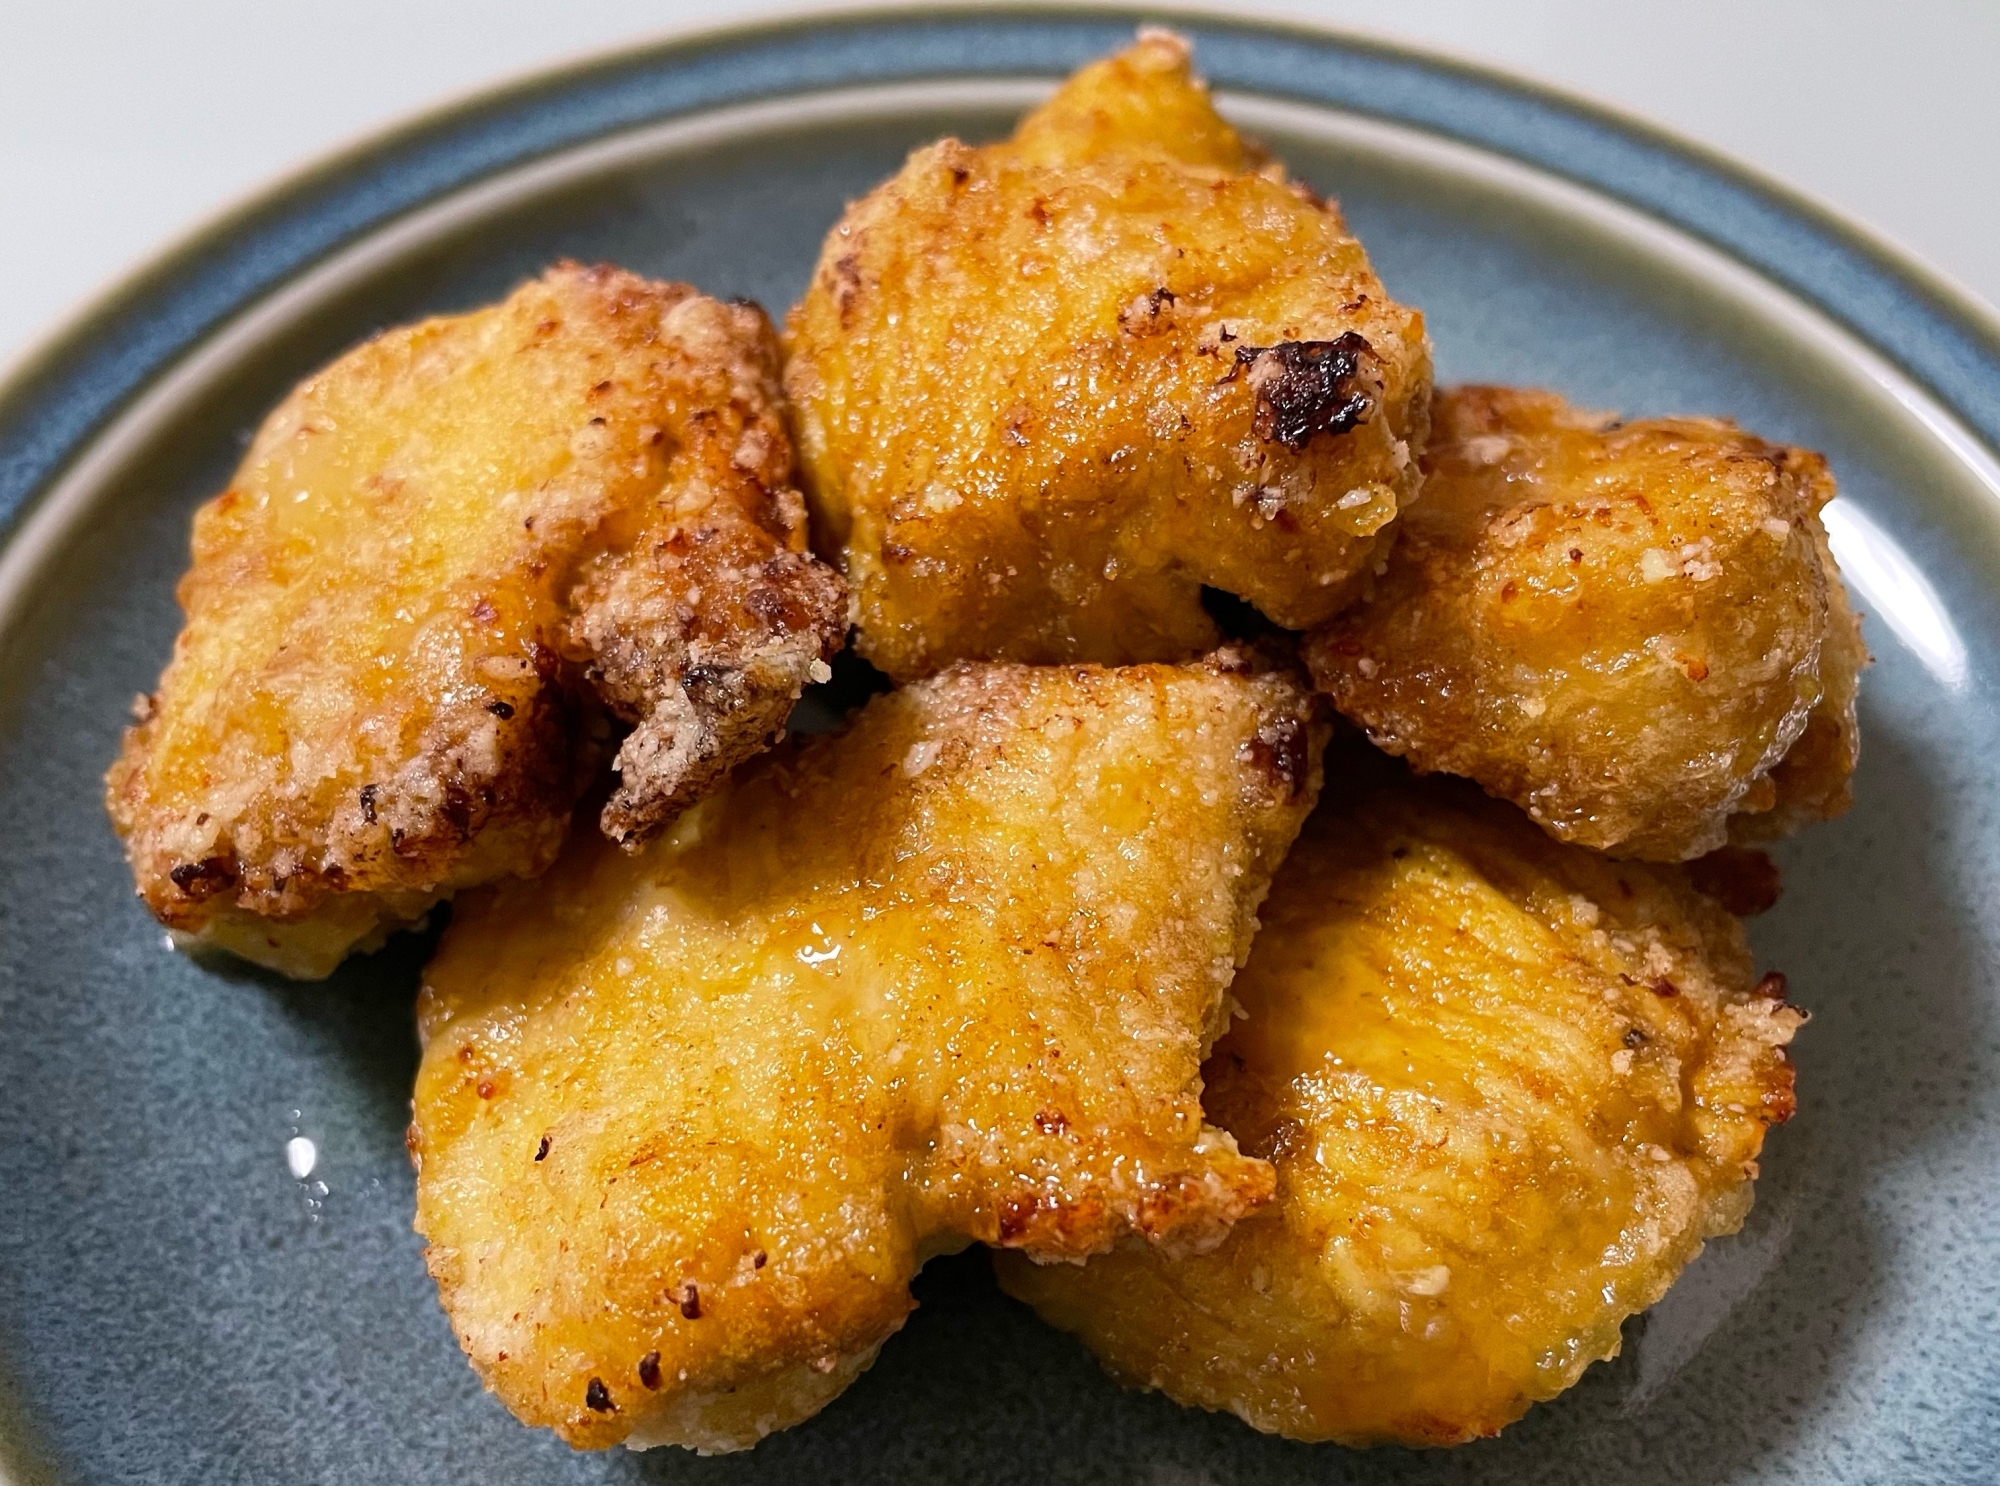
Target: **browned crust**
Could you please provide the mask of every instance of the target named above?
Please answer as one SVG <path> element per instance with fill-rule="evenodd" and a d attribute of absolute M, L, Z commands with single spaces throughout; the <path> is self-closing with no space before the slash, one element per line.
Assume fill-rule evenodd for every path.
<path fill-rule="evenodd" d="M 601 585 L 580 593 L 571 633 L 593 655 L 587 672 L 597 698 L 634 725 L 616 754 L 619 785 L 599 817 L 605 835 L 634 848 L 670 822 L 737 764 L 763 750 L 782 730 L 803 688 L 841 647 L 846 631 L 846 594 L 836 573 L 807 554 L 771 549 L 759 536 L 714 525 L 694 533 L 670 532 L 642 560 L 629 563 Z M 700 609 L 673 601 L 675 592 L 702 593 Z"/>
<path fill-rule="evenodd" d="M 537 646 L 495 693 L 443 700 L 433 720 L 392 773 L 359 786 L 322 819 L 288 818 L 280 834 L 245 850 L 231 837 L 226 819 L 158 810 L 148 792 L 147 763 L 165 708 L 173 704 L 171 665 L 157 692 L 134 700 L 135 718 L 105 779 L 105 805 L 133 868 L 139 897 L 165 926 L 197 934 L 220 912 L 231 909 L 290 923 L 309 917 L 334 895 L 356 893 L 425 895 L 457 886 L 454 869 L 487 845 L 527 873 L 544 869 L 554 857 L 572 805 L 602 754 L 586 727 L 588 699 L 552 648 Z"/>
<path fill-rule="evenodd" d="M 374 894 L 392 922 L 469 883 L 543 870 L 555 856 L 572 807 L 612 749 L 604 712 L 632 724 L 604 829 L 627 844 L 653 833 L 782 727 L 793 701 L 845 638 L 847 600 L 838 576 L 809 556 L 783 415 L 776 336 L 764 312 L 607 267 L 562 263 L 489 310 L 389 332 L 316 375 L 272 413 L 233 485 L 196 515 L 194 564 L 179 589 L 188 620 L 157 692 L 141 700 L 106 780 L 106 803 L 148 908 L 169 927 L 194 934 L 230 911 L 298 924 L 339 895 Z M 353 524 L 385 519 L 354 491 L 394 490 L 412 470 L 446 490 L 460 450 L 394 442 L 418 378 L 451 356 L 576 410 L 580 432 L 531 426 L 516 438 L 564 441 L 553 464 L 537 444 L 520 464 L 557 471 L 536 488 L 508 493 L 520 520 L 510 537 L 455 513 L 480 545 L 446 581 L 462 606 L 433 624 L 428 653 L 374 655 L 408 673 L 409 694 L 396 700 L 404 744 L 363 739 L 362 718 L 272 710 L 259 700 L 259 675 L 218 647 L 262 588 L 300 671 L 320 667 L 320 695 L 337 696 L 348 682 L 325 637 L 283 597 L 288 583 L 415 583 L 388 563 L 363 577 L 281 574 L 282 542 L 262 510 L 261 461 L 282 460 L 339 423 L 322 411 L 333 398 L 352 420 L 378 419 L 391 464 L 317 493 L 353 501 Z M 252 714 L 289 742 L 231 751 L 236 711 Z M 391 601 L 334 594 L 334 619 L 368 622 Z M 287 754 L 302 743 L 320 754 L 310 775 L 295 775 Z"/>
<path fill-rule="evenodd" d="M 1201 590 L 1228 592 L 1291 629 L 1321 624 L 1357 596 L 1388 544 L 1394 514 L 1413 494 L 1427 429 L 1431 363 L 1421 315 L 1390 297 L 1336 208 L 1268 166 L 1214 110 L 1180 39 L 1152 33 L 1121 54 L 1084 68 L 1003 142 L 975 147 L 949 137 L 912 154 L 901 171 L 850 207 L 828 235 L 808 291 L 789 318 L 787 382 L 820 549 L 840 562 L 855 596 L 858 651 L 900 682 L 969 658 L 1043 664 L 1192 659 L 1218 642 Z"/>
<path fill-rule="evenodd" d="M 1846 810 L 1857 751 L 1854 699 L 1865 654 L 1817 513 L 1836 489 L 1821 455 L 1761 440 L 1723 419 L 1670 418 L 1624 421 L 1574 408 L 1553 392 L 1472 385 L 1438 392 L 1424 488 L 1368 598 L 1309 635 L 1303 651 L 1319 686 L 1377 745 L 1420 770 L 1462 775 L 1523 808 L 1552 836 L 1628 858 L 1686 861 L 1725 844 L 1771 839 Z"/>
<path fill-rule="evenodd" d="M 906 1285 L 925 1257 L 978 1241 L 1072 1263 L 1132 1239 L 1179 1254 L 1205 1252 L 1274 1192 L 1272 1170 L 1200 1122 L 1199 1059 L 1229 1018 L 1226 984 L 1249 950 L 1256 906 L 1319 789 L 1326 708 L 1299 676 L 1235 651 L 1200 667 L 962 666 L 872 700 L 841 733 L 792 741 L 741 772 L 681 830 L 634 856 L 580 840 L 546 879 L 469 895 L 428 970 L 417 1013 L 423 1048 L 410 1140 L 429 1266 L 468 1356 L 510 1410 L 588 1449 L 628 1440 L 733 1449 L 806 1416 L 837 1391 L 911 1308 Z M 793 933 L 842 949 L 802 984 Z"/>
<path fill-rule="evenodd" d="M 1236 990 L 1246 1013 L 1205 1064 L 1204 1114 L 1277 1169 L 1276 1200 L 1205 1255 L 1169 1256 L 1128 1245 L 1080 1270 L 996 1257 L 1001 1286 L 1086 1342 L 1118 1379 L 1297 1440 L 1441 1447 L 1495 1434 L 1618 1348 L 1621 1322 L 1658 1300 L 1707 1241 L 1741 1224 L 1767 1131 L 1795 1110 L 1794 1072 L 1786 1050 L 1806 1016 L 1786 1003 L 1783 975 L 1757 976 L 1741 927 L 1680 868 L 1621 862 L 1546 838 L 1512 807 L 1441 777 L 1416 783 L 1365 748 L 1330 755 L 1325 811 L 1305 828 L 1262 912 L 1266 925 Z"/>
<path fill-rule="evenodd" d="M 1761 813 L 1743 812 L 1730 820 L 1731 841 L 1741 843 L 1777 841 L 1807 825 L 1838 818 L 1853 805 L 1853 774 L 1859 763 L 1860 742 L 1857 709 L 1860 675 L 1870 662 L 1857 615 L 1846 593 L 1823 526 L 1816 526 L 1813 535 L 1828 582 L 1827 631 L 1820 664 L 1822 694 L 1809 715 L 1802 735 L 1770 773 L 1769 809 Z"/>

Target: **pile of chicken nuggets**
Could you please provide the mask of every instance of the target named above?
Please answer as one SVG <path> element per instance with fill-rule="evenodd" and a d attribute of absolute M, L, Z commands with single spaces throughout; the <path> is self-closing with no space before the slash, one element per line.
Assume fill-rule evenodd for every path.
<path fill-rule="evenodd" d="M 1178 37 L 1147 30 L 1127 52 L 1084 68 L 998 144 L 934 143 L 844 214 L 782 336 L 760 310 L 611 268 L 559 264 L 497 306 L 383 333 L 298 387 L 265 422 L 230 487 L 196 514 L 181 636 L 107 778 L 107 803 L 147 907 L 180 938 L 311 979 L 454 900 L 417 1001 L 422 1055 L 408 1140 L 430 1273 L 472 1365 L 512 1412 L 577 1444 L 740 1449 L 813 1415 L 863 1372 L 912 1311 L 911 1280 L 928 1257 L 987 1244 L 1004 1288 L 1086 1343 L 1116 1377 L 1300 1440 L 1445 1445 L 1495 1433 L 1619 1348 L 1620 1327 L 1747 1212 L 1764 1134 L 1794 1109 L 1785 979 L 1756 969 L 1739 920 L 1776 896 L 1762 843 L 1848 806 L 1863 648 L 1818 513 L 1835 489 L 1822 459 L 1705 417 L 1622 421 L 1532 389 L 1434 388 L 1422 314 L 1390 297 L 1340 213 L 1218 116 Z M 837 731 L 787 735 L 805 689 L 854 704 Z"/>

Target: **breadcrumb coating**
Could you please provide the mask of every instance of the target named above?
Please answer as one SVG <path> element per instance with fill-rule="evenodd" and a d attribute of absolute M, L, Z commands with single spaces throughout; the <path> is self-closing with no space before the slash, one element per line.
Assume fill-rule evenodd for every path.
<path fill-rule="evenodd" d="M 1245 1014 L 1207 1063 L 1206 1114 L 1278 1170 L 1277 1200 L 1208 1254 L 1177 1257 L 1124 1248 L 1078 1269 L 999 1257 L 1002 1284 L 1056 1325 L 1079 1334 L 1117 1377 L 1299 1440 L 1444 1445 L 1493 1434 L 1618 1350 L 1622 1320 L 1657 1301 L 1709 1238 L 1736 1230 L 1748 1209 L 1764 1131 L 1793 1111 L 1793 1076 L 1784 1050 L 1804 1015 L 1785 1003 L 1782 976 L 1756 977 L 1739 925 L 1674 868 L 1617 862 L 1546 838 L 1513 809 L 1456 781 L 1395 778 L 1330 755 L 1325 799 L 1278 876 L 1251 959 L 1233 990 Z"/>
<path fill-rule="evenodd" d="M 1846 809 L 1858 743 L 1854 705 L 1864 650 L 1818 515 L 1835 485 L 1819 455 L 1766 442 L 1717 419 L 1620 420 L 1576 410 L 1552 393 L 1469 386 L 1439 394 L 1422 496 L 1398 525 L 1399 541 L 1370 597 L 1312 635 L 1305 652 L 1321 689 L 1380 746 L 1422 769 L 1463 775 L 1522 807 L 1553 836 L 1630 858 L 1690 859 L 1736 839 L 1762 840 Z"/>
<path fill-rule="evenodd" d="M 604 711 L 630 724 L 603 827 L 618 840 L 642 840 L 779 729 L 810 673 L 845 637 L 845 598 L 838 576 L 809 556 L 782 413 L 776 337 L 761 311 L 610 269 L 563 264 L 491 308 L 390 331 L 346 355 L 294 391 L 263 425 L 230 487 L 195 515 L 192 566 L 178 589 L 186 620 L 156 694 L 143 699 L 107 781 L 107 802 L 146 904 L 168 927 L 295 975 L 318 976 L 460 887 L 548 867 L 582 787 L 609 750 Z"/>
<path fill-rule="evenodd" d="M 809 291 L 790 319 L 787 376 L 820 549 L 837 552 L 855 592 L 860 652 L 897 679 L 929 673 L 958 658 L 1119 662 L 1186 659 L 1216 643 L 1203 585 L 1245 599 L 1282 626 L 1319 624 L 1352 598 L 1414 486 L 1426 425 L 1431 363 L 1421 315 L 1391 299 L 1337 210 L 1258 155 L 1216 114 L 1179 38 L 1150 30 L 1127 52 L 1083 68 L 1005 142 L 974 148 L 951 138 L 913 153 L 902 172 L 851 208 L 829 236 Z"/>
<path fill-rule="evenodd" d="M 582 839 L 547 877 L 462 898 L 420 995 L 421 1061 L 409 1144 L 418 1166 L 418 1223 L 445 1306 L 478 1372 L 516 1415 L 584 1447 L 672 1442 L 711 1452 L 741 1448 L 816 1411 L 860 1371 L 912 1308 L 908 1284 L 926 1257 L 980 1241 L 1077 1261 L 1130 1234 L 1165 1252 L 1209 1247 L 1271 1191 L 1271 1170 L 1202 1122 L 1198 1067 L 1227 1017 L 1227 987 L 1249 950 L 1258 902 L 1317 793 L 1324 723 L 1305 683 L 1226 654 L 1205 665 L 1125 669 L 971 666 L 872 700 L 845 732 L 804 740 L 755 762 L 636 857 Z"/>

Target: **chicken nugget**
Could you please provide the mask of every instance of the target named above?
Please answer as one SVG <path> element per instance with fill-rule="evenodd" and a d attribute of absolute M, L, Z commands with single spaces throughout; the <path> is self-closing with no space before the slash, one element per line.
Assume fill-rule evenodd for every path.
<path fill-rule="evenodd" d="M 463 897 L 420 994 L 421 1061 L 410 1140 L 429 1264 L 461 1341 L 483 1379 L 519 1417 L 585 1447 L 674 1443 L 712 1452 L 738 1449 L 813 1414 L 853 1380 L 913 1307 L 908 1285 L 924 1259 L 976 1240 L 1080 1260 L 1130 1233 L 1166 1251 L 1198 1250 L 1271 1193 L 1272 1173 L 1201 1119 L 1199 1069 L 1254 931 L 1255 910 L 1319 787 L 1320 705 L 1305 684 L 1225 655 L 1206 665 L 1123 669 L 970 666 L 873 700 L 845 731 L 792 744 L 756 762 L 636 857 L 584 840 L 547 877 Z"/>
<path fill-rule="evenodd" d="M 1420 314 L 1391 300 L 1336 208 L 1265 162 L 1216 114 L 1179 38 L 1150 30 L 1128 52 L 1082 69 L 1005 142 L 974 149 L 952 138 L 916 152 L 898 175 L 851 208 L 830 235 L 809 291 L 788 322 L 788 381 L 820 550 L 837 552 L 856 595 L 859 650 L 894 678 L 925 674 L 954 659 L 1129 662 L 1185 659 L 1216 643 L 1203 585 L 1243 598 L 1280 625 L 1303 629 L 1327 619 L 1351 598 L 1414 483 L 1427 420 L 1431 360 Z"/>
<path fill-rule="evenodd" d="M 1554 836 L 1622 856 L 1667 862 L 1698 856 L 1734 839 L 1763 840 L 1846 809 L 1858 745 L 1854 700 L 1865 652 L 1818 514 L 1836 487 L 1818 454 L 1768 443 L 1716 419 L 1619 421 L 1575 410 L 1552 393 L 1469 386 L 1437 395 L 1422 496 L 1399 523 L 1399 542 L 1370 597 L 1316 632 L 1305 649 L 1319 686 L 1380 746 L 1424 770 L 1460 774 L 1522 807 Z"/>
<path fill-rule="evenodd" d="M 1123 1248 L 1080 1269 L 998 1258 L 1003 1287 L 1084 1340 L 1118 1378 L 1299 1440 L 1444 1445 L 1493 1434 L 1618 1349 L 1623 1318 L 1656 1302 L 1708 1238 L 1736 1230 L 1748 1209 L 1764 1132 L 1793 1110 L 1793 1073 L 1783 1050 L 1804 1016 L 1784 1002 L 1782 976 L 1756 978 L 1739 923 L 1689 885 L 1684 869 L 1619 862 L 1547 839 L 1512 808 L 1455 781 L 1381 777 L 1330 760 L 1326 797 L 1277 878 L 1251 959 L 1233 989 L 1246 1014 L 1210 1057 L 1206 1115 L 1277 1168 L 1278 1198 L 1209 1254 L 1174 1257 Z"/>
<path fill-rule="evenodd" d="M 1817 677 L 1823 690 L 1811 707 L 1799 739 L 1770 771 L 1768 788 L 1760 782 L 1728 821 L 1732 843 L 1770 842 L 1808 825 L 1837 818 L 1849 809 L 1853 801 L 1852 778 L 1859 761 L 1858 700 L 1860 674 L 1871 660 L 1861 635 L 1860 616 L 1853 610 L 1822 524 L 1815 516 L 1810 526 L 1819 565 L 1827 578 L 1827 627 Z"/>
<path fill-rule="evenodd" d="M 845 596 L 837 574 L 808 555 L 781 406 L 775 333 L 761 312 L 611 269 L 562 264 L 492 308 L 386 332 L 301 385 L 263 424 L 231 486 L 195 515 L 192 567 L 178 589 L 186 620 L 156 694 L 143 699 L 107 781 L 107 802 L 147 906 L 171 929 L 295 976 L 316 978 L 461 887 L 547 868 L 586 780 L 603 759 L 604 711 L 630 724 L 602 825 L 618 840 L 641 841 L 782 727 L 795 698 L 845 637 Z"/>

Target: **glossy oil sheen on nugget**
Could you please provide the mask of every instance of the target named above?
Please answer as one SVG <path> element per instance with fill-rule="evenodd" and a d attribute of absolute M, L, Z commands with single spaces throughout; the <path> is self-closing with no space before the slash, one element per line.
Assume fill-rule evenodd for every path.
<path fill-rule="evenodd" d="M 1151 31 L 1126 53 L 1083 69 L 1002 143 L 976 148 L 949 139 L 915 153 L 898 175 L 852 207 L 830 235 L 808 294 L 790 319 L 788 378 L 817 538 L 841 559 L 856 595 L 861 653 L 896 678 L 920 675 L 960 658 L 1116 662 L 1185 659 L 1216 641 L 1200 592 L 1204 584 L 1249 601 L 1279 624 L 1301 629 L 1327 619 L 1352 597 L 1416 480 L 1427 415 L 1431 361 L 1420 314 L 1390 298 L 1336 209 L 1262 157 L 1215 113 L 1178 38 Z"/>
<path fill-rule="evenodd" d="M 178 592 L 187 618 L 157 692 L 144 699 L 107 782 L 107 801 L 147 905 L 169 927 L 295 975 L 316 976 L 464 885 L 541 871 L 554 857 L 580 789 L 608 752 L 604 712 L 630 725 L 603 825 L 622 840 L 656 831 L 734 762 L 766 745 L 812 672 L 843 640 L 846 602 L 837 575 L 809 557 L 781 411 L 775 336 L 761 312 L 611 269 L 561 265 L 495 307 L 384 333 L 302 384 L 262 426 L 231 486 L 195 515 L 192 565 Z"/>
<path fill-rule="evenodd" d="M 1278 1169 L 1278 1198 L 1208 1254 L 1177 1257 L 1125 1248 L 1078 1268 L 1002 1260 L 1002 1283 L 1057 1325 L 1079 1334 L 1118 1377 L 1297 1439 L 1441 1446 L 1492 1434 L 1617 1350 L 1621 1321 L 1657 1300 L 1708 1239 L 1740 1226 L 1766 1129 L 1791 1114 L 1794 1080 L 1783 1050 L 1804 1017 L 1784 1002 L 1782 976 L 1756 977 L 1739 925 L 1676 869 L 1618 862 L 1549 840 L 1515 810 L 1455 781 L 1423 780 L 1330 754 L 1326 795 L 1275 882 L 1252 957 L 1233 991 L 1246 1012 L 1208 1061 L 1207 1116 Z"/>

